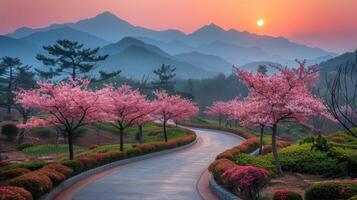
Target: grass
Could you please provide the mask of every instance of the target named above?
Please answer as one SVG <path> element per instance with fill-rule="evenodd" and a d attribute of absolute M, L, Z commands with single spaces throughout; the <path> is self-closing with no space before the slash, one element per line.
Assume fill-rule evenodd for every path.
<path fill-rule="evenodd" d="M 148 123 L 143 126 L 143 133 L 144 143 L 162 141 L 164 140 L 163 132 L 163 128 L 162 125 L 155 123 Z M 171 140 L 186 136 L 186 130 L 182 129 L 183 128 L 173 127 L 171 126 L 167 128 L 168 139 Z M 99 129 L 104 130 L 110 132 L 114 134 L 118 134 L 119 132 L 118 130 L 109 124 L 96 124 L 98 125 L 94 125 Z M 132 140 L 136 140 L 136 135 L 138 131 L 138 127 L 134 126 L 136 127 L 131 127 L 126 129 L 125 131 L 126 137 L 127 137 Z"/>
<path fill-rule="evenodd" d="M 115 151 L 119 152 L 120 148 L 119 144 L 116 144 L 112 145 L 105 145 L 97 147 L 97 148 L 86 151 L 85 151 L 78 155 L 84 154 L 93 153 L 103 153 L 111 151 Z M 128 150 L 133 148 L 132 145 L 133 144 L 124 144 L 124 150 Z"/>
<path fill-rule="evenodd" d="M 27 154 L 49 154 L 60 153 L 64 153 L 68 152 L 68 145 L 66 144 L 47 144 L 45 145 L 39 145 L 23 149 L 22 151 Z M 85 150 L 85 148 L 74 145 L 74 151 L 76 152 L 80 152 Z"/>

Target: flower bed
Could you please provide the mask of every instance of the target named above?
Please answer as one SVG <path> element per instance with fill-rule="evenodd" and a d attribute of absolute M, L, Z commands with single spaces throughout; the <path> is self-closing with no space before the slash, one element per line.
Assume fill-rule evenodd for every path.
<path fill-rule="evenodd" d="M 196 135 L 194 132 L 187 130 L 187 134 L 184 138 L 180 138 L 167 142 L 162 142 L 148 143 L 136 145 L 124 152 L 110 151 L 99 153 L 92 152 L 81 156 L 73 160 L 64 160 L 57 163 L 47 163 L 39 162 L 25 163 L 9 166 L 8 170 L 14 170 L 7 173 L 16 177 L 6 182 L 9 186 L 15 186 L 31 193 L 31 198 L 18 198 L 20 199 L 31 200 L 32 198 L 37 199 L 41 196 L 51 191 L 52 188 L 71 176 L 94 168 L 100 166 L 113 162 L 136 156 L 143 155 L 180 146 L 182 146 L 191 143 L 196 140 Z M 17 189 L 15 187 L 11 187 L 8 195 L 14 194 L 10 191 Z M 4 190 L 8 191 L 9 189 L 5 188 Z M 22 166 L 22 170 L 18 168 Z"/>

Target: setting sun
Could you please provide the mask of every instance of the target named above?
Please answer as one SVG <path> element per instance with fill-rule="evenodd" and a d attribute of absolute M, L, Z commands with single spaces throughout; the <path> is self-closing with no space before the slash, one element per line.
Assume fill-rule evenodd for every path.
<path fill-rule="evenodd" d="M 256 23 L 258 24 L 256 25 L 260 27 L 264 26 L 264 20 L 262 19 L 258 19 Z"/>

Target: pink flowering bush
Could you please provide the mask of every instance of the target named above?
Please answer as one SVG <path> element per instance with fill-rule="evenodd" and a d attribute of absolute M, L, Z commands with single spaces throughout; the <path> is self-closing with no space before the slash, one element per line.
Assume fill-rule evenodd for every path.
<path fill-rule="evenodd" d="M 30 192 L 24 189 L 24 188 L 12 186 L 3 186 L 1 187 L 0 188 L 0 200 L 32 200 L 33 198 Z"/>
<path fill-rule="evenodd" d="M 302 198 L 300 194 L 295 191 L 290 190 L 286 189 L 279 189 L 275 190 L 273 197 L 273 200 L 302 200 Z"/>
<path fill-rule="evenodd" d="M 270 179 L 269 173 L 265 169 L 259 168 L 252 166 L 239 166 L 229 169 L 223 174 L 224 180 L 224 185 L 233 189 L 237 193 L 245 199 L 250 200 L 255 200 L 259 198 L 259 194 L 260 190 L 266 186 Z"/>

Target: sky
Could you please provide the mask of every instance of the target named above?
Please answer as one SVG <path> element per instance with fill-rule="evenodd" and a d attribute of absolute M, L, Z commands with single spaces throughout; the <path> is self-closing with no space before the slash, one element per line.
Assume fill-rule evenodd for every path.
<path fill-rule="evenodd" d="M 263 35 L 282 36 L 294 41 L 314 47 L 320 47 L 324 49 L 340 53 L 347 51 L 354 51 L 357 47 L 357 0 L 57 0 L 0 0 L 0 34 L 5 34 L 24 26 L 33 28 L 46 26 L 53 23 L 74 22 L 86 18 L 90 18 L 106 10 L 133 24 L 158 30 L 171 29 L 178 29 L 187 33 L 192 32 L 206 24 L 214 23 L 226 29 L 233 28 L 242 31 L 247 31 Z M 264 26 L 260 27 L 255 23 L 259 18 L 265 21 Z"/>

